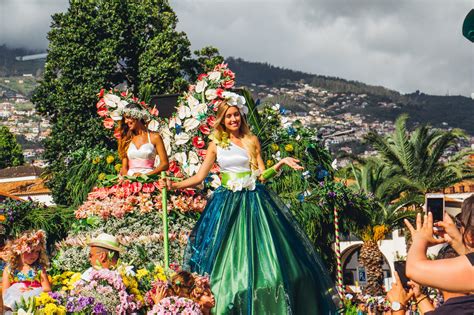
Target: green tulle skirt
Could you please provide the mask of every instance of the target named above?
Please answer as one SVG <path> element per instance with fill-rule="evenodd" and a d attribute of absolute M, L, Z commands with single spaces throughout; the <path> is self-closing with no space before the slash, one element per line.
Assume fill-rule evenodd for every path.
<path fill-rule="evenodd" d="M 263 185 L 258 184 L 254 191 L 245 190 L 234 192 L 221 187 L 217 189 L 209 200 L 206 208 L 191 234 L 185 257 L 185 268 L 202 274 L 206 273 L 210 275 L 211 287 L 216 299 L 216 305 L 212 310 L 213 314 L 328 314 L 335 314 L 337 294 L 326 270 L 310 242 L 298 225 L 287 208 L 276 195 L 266 189 Z"/>

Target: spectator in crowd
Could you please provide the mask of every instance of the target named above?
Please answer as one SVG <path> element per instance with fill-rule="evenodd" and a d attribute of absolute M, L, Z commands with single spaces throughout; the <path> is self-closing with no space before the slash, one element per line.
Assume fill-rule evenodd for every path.
<path fill-rule="evenodd" d="M 85 281 L 90 281 L 90 273 L 95 269 L 99 269 L 103 268 L 108 269 L 113 269 L 117 264 L 121 250 L 120 246 L 116 238 L 109 234 L 104 233 L 100 234 L 88 244 L 90 248 L 89 259 L 91 267 L 82 274 L 81 279 Z"/>
<path fill-rule="evenodd" d="M 405 219 L 405 223 L 410 231 L 413 241 L 407 256 L 407 276 L 414 281 L 422 285 L 436 288 L 453 292 L 474 292 L 474 215 L 474 194 L 463 202 L 461 214 L 461 230 L 458 230 L 447 213 L 442 223 L 437 224 L 445 230 L 442 238 L 435 238 L 433 235 L 433 218 L 431 213 L 425 214 L 423 219 L 421 213 L 416 216 L 416 229 Z M 429 260 L 426 255 L 427 248 L 434 245 L 446 242 L 453 244 L 451 246 L 463 256 L 439 260 Z M 462 235 L 461 239 L 458 235 Z"/>

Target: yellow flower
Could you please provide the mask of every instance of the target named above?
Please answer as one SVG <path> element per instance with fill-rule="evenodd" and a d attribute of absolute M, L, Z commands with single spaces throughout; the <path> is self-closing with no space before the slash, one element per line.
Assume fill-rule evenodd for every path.
<path fill-rule="evenodd" d="M 141 279 L 149 274 L 149 271 L 148 270 L 143 268 L 144 269 L 140 269 L 138 270 L 136 275 L 138 279 Z"/>
<path fill-rule="evenodd" d="M 114 168 L 116 172 L 120 172 L 121 168 L 122 168 L 122 164 L 116 164 L 114 167 Z"/>
<path fill-rule="evenodd" d="M 114 156 L 110 155 L 106 157 L 106 160 L 107 164 L 111 164 L 115 159 Z"/>
<path fill-rule="evenodd" d="M 55 315 L 58 310 L 58 306 L 53 303 L 49 303 L 45 305 L 44 310 L 43 310 L 45 315 Z"/>
<path fill-rule="evenodd" d="M 285 146 L 285 150 L 288 152 L 292 152 L 294 149 L 292 144 L 288 144 L 286 145 Z"/>
<path fill-rule="evenodd" d="M 0 215 L 0 222 L 2 222 L 6 220 L 6 217 L 4 215 Z"/>
<path fill-rule="evenodd" d="M 266 161 L 266 166 L 269 167 L 273 166 L 274 165 L 274 161 L 269 159 L 269 160 Z"/>
<path fill-rule="evenodd" d="M 98 157 L 95 157 L 92 161 L 93 164 L 98 164 L 101 160 L 100 156 L 96 156 Z"/>
<path fill-rule="evenodd" d="M 277 144 L 273 143 L 272 145 L 271 143 L 271 149 L 274 151 L 272 152 L 277 152 L 279 150 L 279 146 Z"/>
<path fill-rule="evenodd" d="M 101 173 L 98 175 L 98 179 L 100 180 L 104 180 L 106 175 L 105 173 Z"/>

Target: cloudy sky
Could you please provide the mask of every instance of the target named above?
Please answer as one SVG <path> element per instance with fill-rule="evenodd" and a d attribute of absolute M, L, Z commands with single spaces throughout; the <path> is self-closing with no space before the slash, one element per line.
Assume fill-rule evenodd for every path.
<path fill-rule="evenodd" d="M 186 32 L 195 49 L 208 45 L 218 46 L 222 55 L 238 57 L 251 61 L 269 62 L 274 65 L 312 73 L 339 77 L 387 87 L 408 94 L 418 89 L 427 93 L 442 95 L 449 94 L 470 96 L 474 89 L 474 45 L 462 37 L 461 28 L 465 16 L 474 6 L 473 0 L 297 0 L 170 0 L 180 20 L 178 28 Z M 67 10 L 68 0 L 0 0 L 0 43 L 14 47 L 47 48 L 46 38 L 52 13 Z"/>

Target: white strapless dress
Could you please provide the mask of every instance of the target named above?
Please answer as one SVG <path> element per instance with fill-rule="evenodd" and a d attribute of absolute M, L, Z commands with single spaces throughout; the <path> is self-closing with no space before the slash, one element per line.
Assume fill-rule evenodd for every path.
<path fill-rule="evenodd" d="M 131 176 L 136 173 L 146 174 L 154 169 L 156 164 L 159 163 L 159 158 L 157 155 L 155 147 L 151 142 L 149 132 L 148 135 L 148 143 L 146 143 L 137 148 L 133 141 L 131 142 L 127 151 L 128 163 L 128 170 L 127 175 Z"/>

